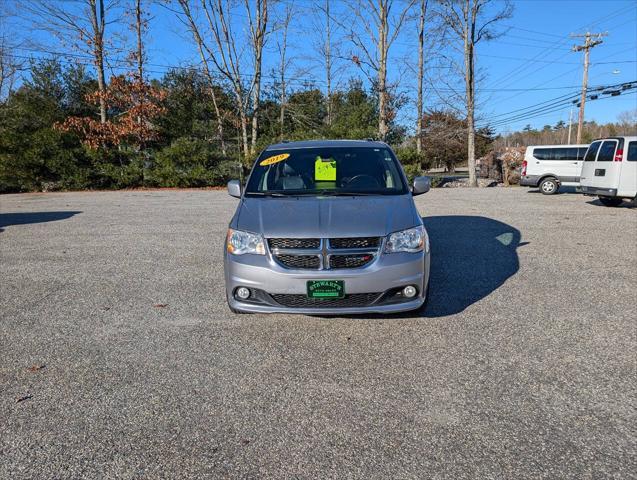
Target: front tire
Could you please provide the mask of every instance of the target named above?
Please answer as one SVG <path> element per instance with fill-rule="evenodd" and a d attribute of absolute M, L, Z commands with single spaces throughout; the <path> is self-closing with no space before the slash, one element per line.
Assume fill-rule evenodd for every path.
<path fill-rule="evenodd" d="M 612 197 L 598 196 L 599 200 L 604 206 L 611 207 L 615 207 L 619 206 L 622 202 L 622 198 Z"/>
<path fill-rule="evenodd" d="M 559 184 L 556 178 L 549 177 L 544 179 L 543 179 L 539 185 L 539 189 L 542 194 L 547 195 L 552 195 L 557 193 L 559 189 Z"/>

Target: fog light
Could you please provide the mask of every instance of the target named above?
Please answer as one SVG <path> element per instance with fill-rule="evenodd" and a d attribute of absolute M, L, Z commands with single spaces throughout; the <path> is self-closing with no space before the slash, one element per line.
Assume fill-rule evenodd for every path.
<path fill-rule="evenodd" d="M 241 298 L 239 299 L 245 300 L 249 298 L 250 296 L 250 291 L 248 288 L 244 287 L 239 287 L 236 291 L 235 293 L 236 297 Z"/>
<path fill-rule="evenodd" d="M 405 287 L 402 292 L 405 297 L 410 298 L 414 297 L 417 293 L 417 289 L 413 286 L 410 285 Z"/>

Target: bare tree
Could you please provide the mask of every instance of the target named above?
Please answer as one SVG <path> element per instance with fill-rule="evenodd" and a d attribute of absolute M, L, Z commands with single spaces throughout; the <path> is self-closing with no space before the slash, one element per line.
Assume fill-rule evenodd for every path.
<path fill-rule="evenodd" d="M 280 136 L 283 140 L 285 132 L 285 111 L 287 100 L 286 72 L 287 72 L 289 65 L 289 58 L 287 57 L 288 37 L 289 26 L 294 12 L 293 7 L 287 3 L 283 17 L 280 23 L 281 37 L 279 41 L 277 41 L 277 45 L 280 56 L 279 72 L 280 90 L 280 116 L 279 120 L 280 124 Z"/>
<path fill-rule="evenodd" d="M 0 38 L 0 101 L 9 96 L 13 90 L 13 87 L 18 77 L 18 73 L 23 69 L 23 63 L 11 55 L 13 46 L 3 34 Z"/>
<path fill-rule="evenodd" d="M 143 6 L 143 0 L 134 0 L 134 17 L 133 28 L 135 32 L 136 42 L 135 50 L 129 55 L 134 59 L 137 64 L 137 71 L 133 79 L 141 86 L 144 82 L 143 71 L 144 58 L 143 43 L 143 34 L 147 27 L 147 21 L 144 17 Z M 141 116 L 138 116 L 136 120 L 140 129 L 143 120 Z M 140 142 L 140 148 L 143 148 L 143 142 Z"/>
<path fill-rule="evenodd" d="M 209 59 L 206 55 L 206 51 L 211 51 L 209 47 L 204 42 L 202 34 L 193 14 L 188 1 L 184 0 L 178 0 L 181 6 L 185 17 L 184 22 L 191 33 L 194 41 L 197 47 L 202 64 L 203 72 L 208 84 L 208 87 L 216 117 L 218 137 L 219 137 L 221 151 L 224 156 L 227 154 L 224 133 L 223 117 L 220 110 L 215 89 L 216 85 L 210 68 Z"/>
<path fill-rule="evenodd" d="M 246 89 L 243 82 L 240 54 L 237 51 L 235 39 L 228 17 L 231 7 L 230 3 L 222 0 L 201 0 L 217 50 L 217 52 L 213 52 L 211 48 L 207 48 L 210 58 L 224 77 L 231 83 L 235 97 L 239 114 L 243 154 L 247 158 L 249 154 L 248 135 L 247 128 L 248 116 L 247 112 L 249 97 L 246 93 Z"/>
<path fill-rule="evenodd" d="M 621 129 L 622 133 L 633 135 L 637 134 L 637 108 L 622 112 L 617 116 L 617 122 Z"/>
<path fill-rule="evenodd" d="M 324 0 L 323 4 L 319 3 L 315 4 L 315 10 L 325 21 L 318 21 L 317 29 L 322 33 L 317 49 L 325 69 L 326 93 L 325 104 L 326 102 L 326 122 L 328 126 L 331 126 L 333 118 L 332 92 L 333 84 L 333 68 L 334 68 L 332 35 L 333 23 L 330 12 L 331 0 Z"/>
<path fill-rule="evenodd" d="M 63 43 L 77 50 L 82 51 L 91 55 L 97 73 L 98 91 L 103 95 L 106 89 L 105 64 L 105 39 L 106 27 L 116 20 L 107 21 L 108 14 L 114 10 L 118 4 L 117 0 L 79 0 L 75 2 L 65 2 L 57 0 L 34 0 L 24 3 L 23 8 L 25 12 L 33 22 L 35 27 L 48 32 L 57 38 Z M 103 97 L 99 104 L 100 121 L 105 124 L 107 117 L 107 106 Z"/>
<path fill-rule="evenodd" d="M 491 40 L 499 35 L 493 31 L 494 24 L 511 16 L 512 12 L 512 4 L 506 0 L 500 9 L 484 19 L 485 8 L 495 0 L 439 0 L 440 6 L 439 14 L 446 27 L 453 33 L 462 46 L 464 70 L 465 96 L 465 103 L 467 119 L 467 151 L 470 186 L 477 187 L 475 148 L 475 107 L 476 103 L 475 86 L 476 81 L 475 66 L 475 47 L 482 40 Z"/>
<path fill-rule="evenodd" d="M 422 153 L 422 138 L 423 104 L 423 90 L 424 68 L 424 38 L 425 18 L 427 10 L 428 0 L 419 0 L 420 5 L 420 10 L 418 28 L 418 63 L 417 86 L 417 116 L 416 149 L 418 153 Z"/>
<path fill-rule="evenodd" d="M 16 15 L 7 4 L 0 3 L 0 102 L 9 96 L 13 90 L 13 87 L 18 78 L 19 72 L 23 70 L 25 61 L 14 54 L 16 48 L 20 47 L 22 43 L 15 29 L 9 27 L 9 20 Z"/>
<path fill-rule="evenodd" d="M 258 119 L 260 103 L 260 97 L 261 77 L 263 50 L 266 38 L 266 31 L 268 19 L 268 0 L 256 0 L 254 15 L 254 20 L 250 5 L 250 0 L 245 0 L 245 5 L 248 16 L 250 35 L 253 50 L 254 62 L 254 75 L 252 85 L 252 129 L 250 153 L 254 155 L 258 134 Z"/>
<path fill-rule="evenodd" d="M 361 69 L 378 91 L 379 116 L 378 121 L 378 135 L 381 140 L 385 140 L 388 133 L 391 114 L 389 104 L 389 92 L 387 78 L 388 59 L 390 47 L 396 39 L 408 15 L 416 0 L 406 0 L 400 3 L 396 0 L 356 0 L 351 3 L 350 8 L 355 18 L 350 24 L 348 37 L 360 54 L 352 54 L 351 59 Z M 402 5 L 397 14 L 392 14 L 393 5 Z M 354 26 L 359 26 L 363 29 L 355 29 Z M 370 47 L 369 44 L 374 44 L 375 48 Z"/>
<path fill-rule="evenodd" d="M 105 15 L 104 0 L 87 0 L 90 13 L 93 42 L 93 52 L 95 65 L 97 70 L 98 80 L 98 88 L 100 93 L 105 92 L 106 84 L 104 69 L 104 36 L 106 24 Z M 106 109 L 106 103 L 104 99 L 100 97 L 100 119 L 101 123 L 105 123 L 107 118 Z"/>
<path fill-rule="evenodd" d="M 243 57 L 244 50 L 240 48 L 244 43 L 235 34 L 231 20 L 233 4 L 232 0 L 199 0 L 203 13 L 205 26 L 200 25 L 191 7 L 192 0 L 178 0 L 190 29 L 194 36 L 204 63 L 209 60 L 222 77 L 229 82 L 234 95 L 239 117 L 242 152 L 245 158 L 248 158 L 257 139 L 258 120 L 254 118 L 258 115 L 261 73 L 262 51 L 265 41 L 267 21 L 267 0 L 258 0 L 255 12 L 251 10 L 247 0 L 245 4 L 248 14 L 249 44 L 253 54 L 254 67 L 252 76 L 244 74 L 245 61 Z M 252 96 L 253 110 L 252 127 L 253 131 L 252 144 L 248 139 L 248 112 Z"/>

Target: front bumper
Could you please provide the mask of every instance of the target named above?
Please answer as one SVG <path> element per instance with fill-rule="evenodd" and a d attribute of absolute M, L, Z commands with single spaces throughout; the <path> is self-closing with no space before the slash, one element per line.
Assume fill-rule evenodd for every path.
<path fill-rule="evenodd" d="M 362 268 L 321 270 L 295 270 L 283 268 L 266 255 L 245 255 L 237 256 L 225 254 L 225 267 L 226 293 L 229 305 L 234 309 L 247 312 L 264 313 L 294 313 L 320 315 L 337 315 L 379 313 L 394 313 L 417 309 L 425 303 L 430 269 L 430 252 L 381 254 L 370 264 Z M 379 293 L 378 300 L 365 306 L 347 307 L 288 307 L 271 301 L 271 295 L 282 294 L 307 295 L 307 281 L 320 279 L 343 280 L 345 284 L 345 295 L 356 294 Z M 384 303 L 382 293 L 409 285 L 417 285 L 418 293 L 412 300 Z M 238 286 L 266 292 L 267 301 L 259 303 L 238 300 L 232 295 Z"/>

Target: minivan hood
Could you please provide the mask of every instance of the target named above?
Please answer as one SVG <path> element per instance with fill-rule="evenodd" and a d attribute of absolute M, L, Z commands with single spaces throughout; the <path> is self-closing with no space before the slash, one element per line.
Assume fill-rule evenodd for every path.
<path fill-rule="evenodd" d="M 346 197 L 341 196 L 309 197 L 304 196 L 284 198 L 275 197 L 253 198 L 243 197 L 233 223 L 232 228 L 263 234 L 267 238 L 274 237 L 309 238 L 384 236 L 393 232 L 416 226 L 422 223 L 411 196 L 411 194 L 395 196 L 368 196 Z"/>

